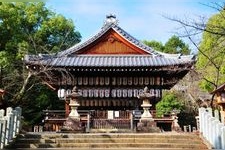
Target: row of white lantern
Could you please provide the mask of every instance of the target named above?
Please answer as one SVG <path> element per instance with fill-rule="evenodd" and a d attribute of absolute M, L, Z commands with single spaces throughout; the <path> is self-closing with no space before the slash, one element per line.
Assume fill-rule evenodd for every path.
<path fill-rule="evenodd" d="M 112 77 L 110 82 L 110 77 L 76 77 L 75 76 L 73 85 L 109 85 L 111 83 L 113 85 L 150 85 L 160 85 L 160 82 L 163 84 L 163 79 L 164 78 L 156 77 Z"/>
<path fill-rule="evenodd" d="M 61 89 L 58 89 L 58 97 L 60 98 L 64 98 L 68 95 L 71 94 L 72 89 L 71 91 L 71 89 L 66 89 L 68 90 L 63 89 L 59 88 Z"/>
<path fill-rule="evenodd" d="M 78 89 L 79 93 L 84 97 L 99 97 L 101 98 L 106 97 L 106 98 L 111 96 L 112 97 L 114 98 L 119 97 L 136 97 L 140 94 L 143 93 L 143 89 L 112 89 L 110 92 L 110 89 L 82 89 L 84 90 Z M 59 89 L 58 92 L 58 97 L 60 98 L 64 98 L 71 93 L 71 90 L 69 89 L 67 90 L 63 89 Z M 156 96 L 157 97 L 159 97 L 160 93 L 160 90 L 150 89 L 150 93 Z"/>

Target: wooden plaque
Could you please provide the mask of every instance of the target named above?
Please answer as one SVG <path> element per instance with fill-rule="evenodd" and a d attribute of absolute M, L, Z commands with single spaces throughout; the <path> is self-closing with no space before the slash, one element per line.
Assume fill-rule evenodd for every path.
<path fill-rule="evenodd" d="M 109 85 L 110 82 L 109 77 L 105 77 L 105 85 Z"/>
<path fill-rule="evenodd" d="M 132 77 L 128 77 L 128 82 L 127 80 L 128 84 L 128 85 L 132 85 Z"/>
<path fill-rule="evenodd" d="M 144 79 L 144 83 L 145 85 L 149 85 L 149 77 L 145 77 Z"/>
<path fill-rule="evenodd" d="M 84 77 L 83 80 L 83 85 L 88 85 L 88 77 Z"/>
<path fill-rule="evenodd" d="M 123 77 L 123 85 L 127 85 L 127 77 Z"/>
<path fill-rule="evenodd" d="M 100 85 L 104 85 L 105 79 L 104 81 L 104 77 L 100 77 L 99 79 L 100 81 Z"/>
<path fill-rule="evenodd" d="M 112 85 L 116 85 L 116 77 L 112 77 Z"/>
<path fill-rule="evenodd" d="M 82 77 L 78 77 L 78 85 L 82 85 Z"/>

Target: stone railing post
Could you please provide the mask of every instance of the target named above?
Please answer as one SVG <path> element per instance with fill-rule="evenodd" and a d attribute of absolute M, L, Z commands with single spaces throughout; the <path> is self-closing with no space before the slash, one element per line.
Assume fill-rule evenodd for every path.
<path fill-rule="evenodd" d="M 14 137 L 15 139 L 16 134 L 19 132 L 19 129 L 17 129 L 17 126 L 20 126 L 20 121 L 22 109 L 21 108 L 13 110 L 11 107 L 8 107 L 6 110 L 6 114 L 4 117 L 5 112 L 2 108 L 0 111 L 0 143 L 0 149 L 2 149 L 11 142 Z"/>
<path fill-rule="evenodd" d="M 206 131 L 207 127 L 206 129 L 207 123 L 206 125 L 207 121 L 207 113 L 205 108 L 202 108 L 201 113 L 201 118 L 200 122 L 201 120 L 200 127 L 200 131 L 205 137 Z"/>
<path fill-rule="evenodd" d="M 17 117 L 16 130 L 16 134 L 18 134 L 21 128 L 21 121 L 22 111 L 21 107 L 16 107 L 15 109 L 17 112 Z"/>
<path fill-rule="evenodd" d="M 0 111 L 0 126 L 1 132 L 0 130 L 1 136 L 0 135 L 1 139 L 0 143 L 1 141 L 0 145 L 0 148 L 3 149 L 5 144 L 5 130 L 6 122 L 4 116 L 5 111 L 2 109 Z"/>
<path fill-rule="evenodd" d="M 214 111 L 214 117 L 212 114 L 212 109 L 210 108 L 204 109 L 206 108 L 200 108 L 199 111 L 199 117 L 200 127 L 200 131 L 202 134 L 212 145 L 214 149 L 225 149 L 225 127 L 224 123 L 220 122 L 219 117 L 219 112 L 218 110 Z"/>
<path fill-rule="evenodd" d="M 12 130 L 12 138 L 15 138 L 17 133 L 16 134 L 16 129 L 18 116 L 18 112 L 15 110 L 13 110 L 12 113 L 13 113 L 13 117 Z"/>
<path fill-rule="evenodd" d="M 224 125 L 221 129 L 221 149 L 225 149 L 225 127 Z"/>
<path fill-rule="evenodd" d="M 222 140 L 221 142 L 222 138 L 221 140 L 222 134 L 221 130 L 224 125 L 222 125 L 224 124 L 219 122 L 216 126 L 216 134 L 218 139 L 215 144 L 216 145 L 215 149 L 222 149 Z"/>
<path fill-rule="evenodd" d="M 208 112 L 205 112 L 204 121 L 204 126 L 205 124 L 204 128 L 203 135 L 208 141 L 209 139 L 208 140 L 209 134 L 208 136 L 209 132 L 209 130 L 208 132 L 209 128 L 209 124 L 208 121 L 210 117 L 208 114 Z"/>
<path fill-rule="evenodd" d="M 6 122 L 6 128 L 5 141 L 5 145 L 8 145 L 10 140 L 10 135 L 11 129 L 10 131 L 11 126 L 12 114 L 12 108 L 10 107 L 9 106 L 6 110 L 6 116 L 5 116 L 7 124 Z"/>
<path fill-rule="evenodd" d="M 208 107 L 207 110 L 211 116 L 213 116 L 212 112 L 212 108 Z"/>
<path fill-rule="evenodd" d="M 212 117 L 211 127 L 213 128 L 211 130 L 212 134 L 212 138 L 211 136 L 212 140 L 212 144 L 215 148 L 216 146 L 216 141 L 218 140 L 217 137 L 218 139 L 216 132 L 216 127 L 217 123 L 218 123 L 220 122 L 216 119 L 218 118 Z"/>
<path fill-rule="evenodd" d="M 219 111 L 218 110 L 214 110 L 214 117 L 219 120 Z"/>
<path fill-rule="evenodd" d="M 9 132 L 8 137 L 8 142 L 10 142 L 12 140 L 13 136 L 13 130 L 14 116 L 12 107 L 8 107 L 6 110 L 6 114 L 9 118 L 9 130 L 8 134 Z"/>

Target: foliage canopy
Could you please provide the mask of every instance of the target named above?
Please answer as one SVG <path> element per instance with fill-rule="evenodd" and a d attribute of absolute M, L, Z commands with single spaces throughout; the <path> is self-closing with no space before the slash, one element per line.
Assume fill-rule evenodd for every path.
<path fill-rule="evenodd" d="M 202 40 L 199 49 L 204 53 L 199 53 L 198 56 L 198 60 L 196 65 L 197 69 L 198 72 L 203 76 L 203 80 L 200 83 L 200 87 L 205 90 L 207 91 L 211 91 L 216 88 L 217 88 L 217 86 L 225 82 L 225 30 L 224 32 L 225 24 L 225 10 L 221 10 L 218 14 L 213 15 L 208 21 L 206 25 L 206 31 L 203 32 Z M 212 32 L 208 31 L 213 31 L 213 34 Z"/>
<path fill-rule="evenodd" d="M 188 45 L 183 42 L 178 36 L 173 35 L 172 37 L 168 39 L 168 40 L 164 45 L 160 42 L 154 40 L 152 41 L 148 41 L 144 40 L 143 42 L 147 45 L 155 49 L 155 50 L 167 53 L 174 54 L 179 54 L 177 53 L 184 54 L 190 54 L 191 51 Z"/>
<path fill-rule="evenodd" d="M 25 119 L 31 119 L 31 124 L 39 120 L 41 115 L 41 110 L 45 109 L 48 107 L 54 108 L 59 107 L 54 104 L 57 97 L 51 90 L 47 90 L 45 86 L 40 83 L 40 79 L 26 70 L 23 63 L 23 59 L 26 54 L 53 53 L 66 49 L 81 41 L 81 36 L 79 32 L 75 30 L 75 26 L 72 20 L 67 18 L 48 9 L 43 2 L 8 2 L 4 3 L 0 3 L 0 75 L 0 87 L 6 90 L 9 94 L 4 99 L 5 108 L 7 105 L 14 106 L 22 105 Z M 37 118 L 33 117 L 34 113 Z"/>
<path fill-rule="evenodd" d="M 182 103 L 178 98 L 173 92 L 165 92 L 163 98 L 162 96 L 162 100 L 156 104 L 156 108 L 157 116 L 167 115 L 171 113 L 171 111 L 175 109 L 177 110 L 181 110 L 183 107 Z"/>

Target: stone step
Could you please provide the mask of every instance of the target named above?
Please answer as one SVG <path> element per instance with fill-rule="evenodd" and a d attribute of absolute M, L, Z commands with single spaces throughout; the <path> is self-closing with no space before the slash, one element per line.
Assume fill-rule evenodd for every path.
<path fill-rule="evenodd" d="M 84 134 L 80 134 L 58 133 L 48 133 L 42 132 L 44 133 L 33 133 L 21 134 L 13 145 L 11 145 L 11 148 L 16 149 L 18 148 L 23 149 L 37 149 L 35 148 L 42 149 L 65 149 L 69 148 L 78 149 L 113 149 L 117 148 L 122 149 L 130 149 L 134 148 L 138 149 L 207 149 L 207 146 L 203 144 L 202 140 L 200 138 L 197 134 L 175 133 L 171 132 L 165 133 L 140 133 L 106 133 Z"/>
<path fill-rule="evenodd" d="M 182 138 L 191 139 L 196 134 L 184 133 L 171 133 L 173 132 L 165 133 L 136 133 L 138 134 L 132 133 L 105 133 L 87 134 L 79 134 L 61 133 L 46 133 L 42 132 L 44 133 L 32 133 L 22 134 L 18 137 L 23 138 L 37 138 L 41 139 L 42 138 L 46 139 L 46 138 L 50 139 L 55 138 L 103 138 L 101 137 L 108 138 L 168 138 L 168 137 L 177 139 L 178 138 Z"/>
<path fill-rule="evenodd" d="M 86 138 L 65 138 L 47 139 L 39 139 L 33 138 L 35 139 L 27 138 L 22 138 L 18 140 L 20 144 L 21 143 L 111 143 L 150 143 L 182 143 L 193 144 L 191 143 L 198 144 L 203 142 L 198 138 L 197 139 L 193 138 L 188 140 L 186 139 L 180 138 L 182 139 L 168 138 L 90 138 L 92 139 Z"/>
<path fill-rule="evenodd" d="M 16 148 L 33 148 L 31 149 L 40 148 L 106 148 L 104 149 L 111 148 L 153 148 L 151 149 L 158 148 L 168 148 L 193 149 L 206 149 L 208 148 L 204 145 L 196 144 L 182 144 L 172 143 L 174 144 L 168 143 L 60 143 L 56 144 L 50 143 L 46 143 L 48 144 L 22 144 L 16 145 Z"/>

